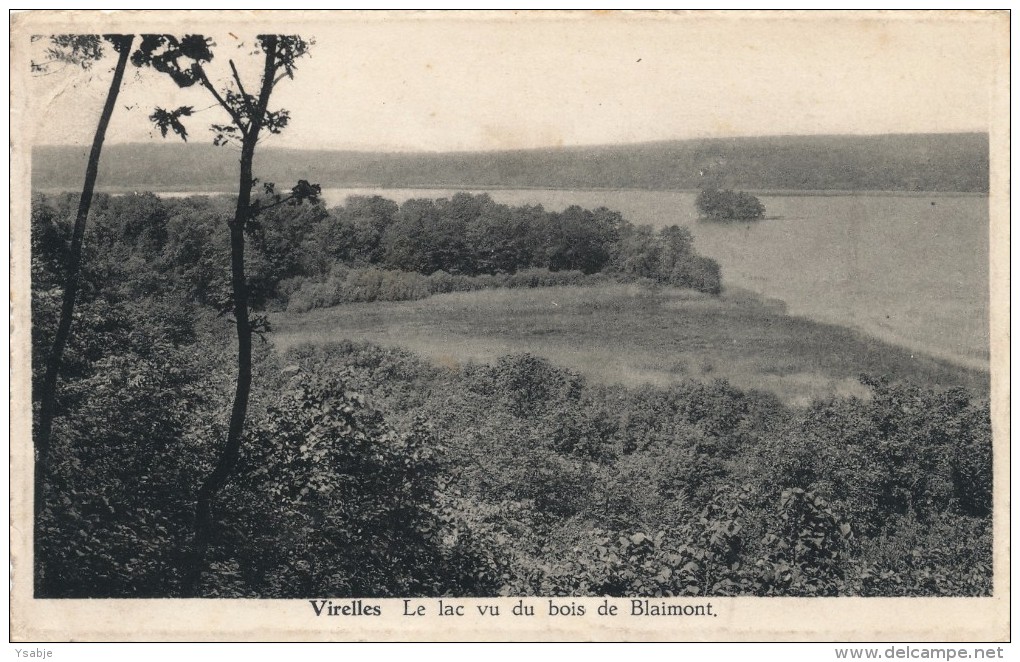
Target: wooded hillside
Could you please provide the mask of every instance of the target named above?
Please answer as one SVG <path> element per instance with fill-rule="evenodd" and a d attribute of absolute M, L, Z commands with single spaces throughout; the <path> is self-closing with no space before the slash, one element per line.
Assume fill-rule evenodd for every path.
<path fill-rule="evenodd" d="M 575 147 L 509 151 L 436 153 L 388 153 L 264 148 L 257 156 L 257 167 L 267 181 L 290 181 L 301 178 L 320 183 L 324 187 L 429 187 L 694 189 L 704 187 L 762 190 L 861 190 L 987 192 L 989 171 L 988 138 L 985 133 L 860 136 L 790 136 L 688 140 L 612 146 Z M 203 143 L 197 135 L 194 142 L 186 145 L 150 144 L 109 145 L 100 173 L 99 187 L 147 190 L 230 190 L 234 183 L 237 153 Z M 40 146 L 33 151 L 33 187 L 37 189 L 72 189 L 78 186 L 85 159 L 84 147 Z"/>

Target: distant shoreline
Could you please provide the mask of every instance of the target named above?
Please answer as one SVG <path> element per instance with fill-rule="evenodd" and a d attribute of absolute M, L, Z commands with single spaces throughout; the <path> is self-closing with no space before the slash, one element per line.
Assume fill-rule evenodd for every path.
<path fill-rule="evenodd" d="M 989 137 L 985 133 L 859 136 L 794 136 L 670 141 L 585 147 L 473 152 L 366 152 L 265 147 L 255 162 L 260 179 L 284 187 L 303 178 L 330 188 L 445 188 L 466 190 L 691 191 L 707 186 L 772 194 L 803 195 L 921 195 L 961 192 L 984 194 L 989 190 Z M 155 187 L 177 191 L 236 188 L 236 154 L 207 144 L 181 144 L 133 143 L 107 146 L 98 183 L 112 190 Z M 41 188 L 75 188 L 85 168 L 86 150 L 76 146 L 36 146 L 32 151 L 32 181 Z"/>

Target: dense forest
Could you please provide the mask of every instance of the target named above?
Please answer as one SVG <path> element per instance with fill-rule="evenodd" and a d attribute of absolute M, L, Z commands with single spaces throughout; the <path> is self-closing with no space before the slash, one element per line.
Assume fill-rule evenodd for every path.
<path fill-rule="evenodd" d="M 383 153 L 263 148 L 256 157 L 259 170 L 267 181 L 287 182 L 305 178 L 326 187 L 541 188 L 579 189 L 590 188 L 697 189 L 704 187 L 759 190 L 864 190 L 954 192 L 988 192 L 988 135 L 974 134 L 917 134 L 862 136 L 791 136 L 686 140 L 627 145 L 462 153 Z M 205 144 L 151 145 L 108 145 L 98 185 L 133 190 L 232 191 L 236 177 L 236 160 L 230 153 Z M 33 186 L 39 190 L 75 188 L 85 161 L 86 149 L 65 146 L 38 146 L 33 149 L 32 168 Z"/>
<path fill-rule="evenodd" d="M 988 398 L 964 389 L 901 383 L 895 375 L 862 375 L 868 397 L 825 397 L 804 408 L 786 405 L 770 393 L 739 390 L 722 380 L 684 378 L 667 387 L 600 384 L 529 353 L 450 369 L 401 350 L 354 342 L 308 345 L 277 353 L 265 314 L 361 301 L 419 298 L 454 290 L 558 284 L 593 286 L 619 279 L 651 288 L 676 287 L 717 294 L 723 285 L 717 264 L 697 254 L 689 232 L 676 226 L 656 233 L 605 209 L 510 207 L 463 193 L 443 200 L 416 199 L 400 205 L 379 197 L 353 198 L 340 207 L 271 205 L 247 226 L 246 263 L 255 342 L 251 400 L 238 463 L 216 499 L 198 594 L 208 597 L 570 595 L 666 596 L 683 595 L 990 595 L 992 459 Z M 222 444 L 234 387 L 229 237 L 224 228 L 235 201 L 227 197 L 170 199 L 141 195 L 97 196 L 91 207 L 73 331 L 65 353 L 53 430 L 46 507 L 36 519 L 36 595 L 51 597 L 156 597 L 189 595 L 196 498 Z M 60 308 L 77 196 L 36 196 L 32 208 L 33 393 L 37 393 Z"/>

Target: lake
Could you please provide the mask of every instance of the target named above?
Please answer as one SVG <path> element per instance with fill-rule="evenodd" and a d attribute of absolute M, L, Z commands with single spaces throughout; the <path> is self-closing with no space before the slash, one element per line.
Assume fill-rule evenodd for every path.
<path fill-rule="evenodd" d="M 698 221 L 694 205 L 695 193 L 670 191 L 573 191 L 569 190 L 485 190 L 495 201 L 512 205 L 541 204 L 548 210 L 560 210 L 574 204 L 589 208 L 604 206 L 621 212 L 631 222 L 659 227 L 672 224 L 687 225 L 694 233 L 696 250 L 720 262 L 725 286 L 747 289 L 765 297 L 783 300 L 790 314 L 856 328 L 889 341 L 963 365 L 987 369 L 989 362 L 989 293 L 988 198 L 968 195 L 760 195 L 768 218 L 758 222 L 723 224 Z M 325 189 L 322 194 L 329 205 L 341 204 L 349 195 L 381 195 L 399 202 L 416 197 L 449 197 L 455 190 L 397 189 Z"/>

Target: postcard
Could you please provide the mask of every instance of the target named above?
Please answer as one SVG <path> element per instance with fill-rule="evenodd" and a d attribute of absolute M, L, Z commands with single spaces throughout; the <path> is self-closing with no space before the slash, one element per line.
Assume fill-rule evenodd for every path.
<path fill-rule="evenodd" d="M 1009 638 L 1009 13 L 962 11 L 250 11 L 31 11 L 14 14 L 11 26 L 11 477 L 12 641 L 1003 641 Z"/>

